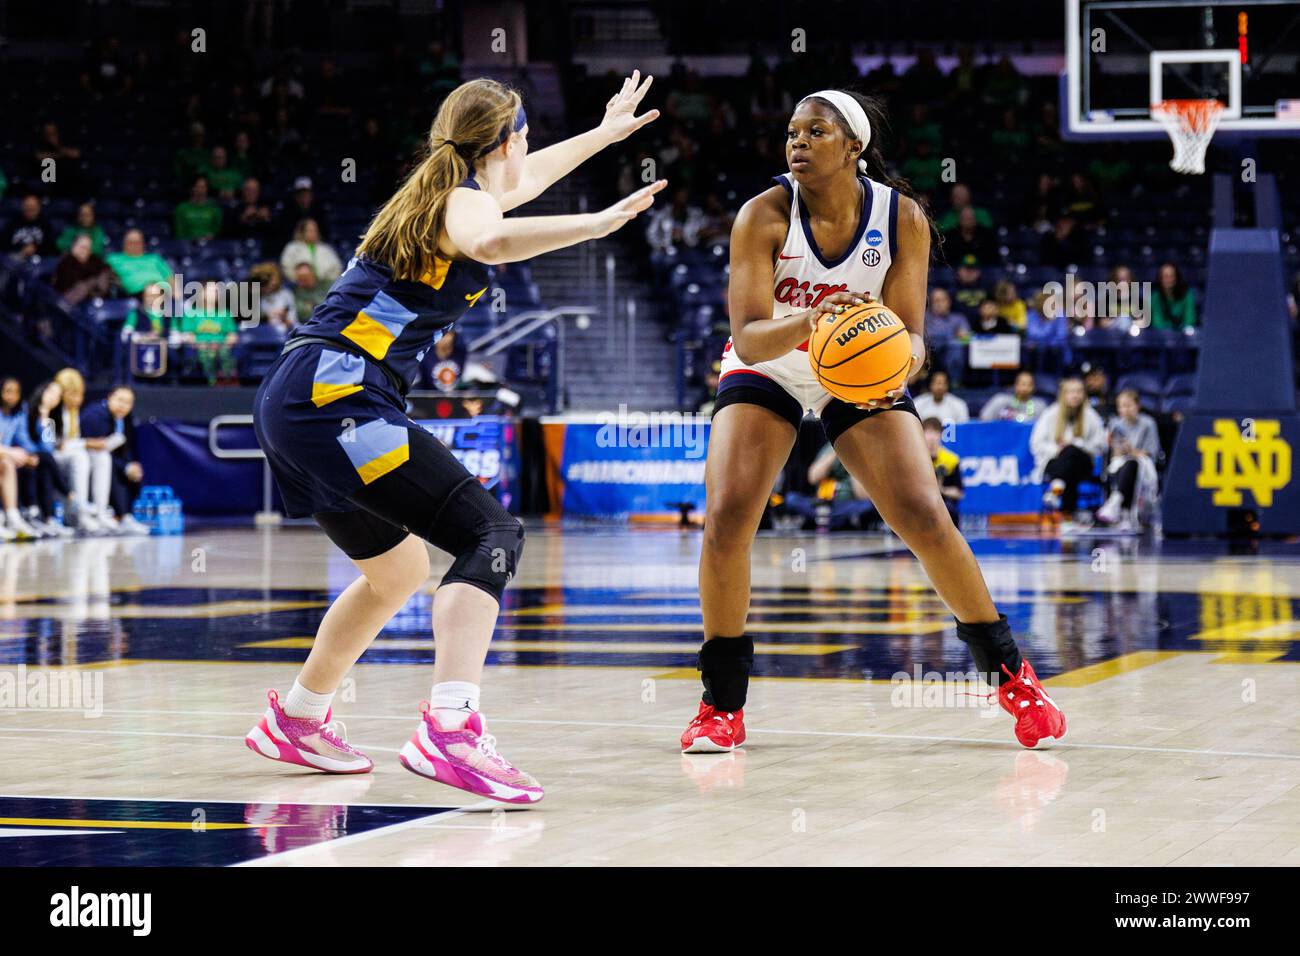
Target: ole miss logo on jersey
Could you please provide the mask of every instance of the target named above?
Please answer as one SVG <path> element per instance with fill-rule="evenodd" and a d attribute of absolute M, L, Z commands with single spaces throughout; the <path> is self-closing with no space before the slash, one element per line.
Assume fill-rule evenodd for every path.
<path fill-rule="evenodd" d="M 774 291 L 774 297 L 777 302 L 790 305 L 798 309 L 806 309 L 813 308 L 829 295 L 847 291 L 847 284 L 830 284 L 822 282 L 813 284 L 808 280 L 801 280 L 788 276 L 777 284 Z"/>

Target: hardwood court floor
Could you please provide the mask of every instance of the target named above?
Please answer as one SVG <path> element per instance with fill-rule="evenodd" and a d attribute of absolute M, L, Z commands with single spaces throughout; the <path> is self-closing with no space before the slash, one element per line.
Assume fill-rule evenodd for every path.
<path fill-rule="evenodd" d="M 327 601 L 352 579 L 347 562 L 310 528 L 197 530 L 182 537 L 0 545 L 0 863 L 34 865 L 210 864 L 295 865 L 552 864 L 1025 864 L 1143 865 L 1300 864 L 1300 547 L 1265 542 L 1257 553 L 1230 554 L 1226 545 L 984 538 L 973 543 L 997 600 L 1070 723 L 1069 740 L 1049 751 L 1026 752 L 1013 742 L 1010 719 L 973 698 L 904 693 L 890 677 L 970 670 L 947 614 L 898 540 L 876 536 L 762 535 L 754 550 L 754 633 L 759 649 L 747 717 L 751 741 L 736 754 L 683 757 L 675 744 L 699 697 L 693 661 L 699 638 L 696 532 L 535 527 L 490 655 L 482 704 L 504 753 L 543 781 L 548 797 L 531 810 L 506 810 L 414 776 L 399 767 L 395 752 L 412 731 L 431 675 L 428 595 L 417 597 L 385 630 L 335 702 L 351 738 L 377 761 L 368 777 L 317 776 L 259 758 L 241 744 L 272 686 L 287 691 Z"/>

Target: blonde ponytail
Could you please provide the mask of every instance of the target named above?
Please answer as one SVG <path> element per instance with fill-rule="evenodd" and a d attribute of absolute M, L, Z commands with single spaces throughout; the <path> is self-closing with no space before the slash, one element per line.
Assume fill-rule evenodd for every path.
<path fill-rule="evenodd" d="M 439 108 L 430 131 L 420 162 L 371 222 L 358 248 L 358 253 L 392 268 L 394 278 L 417 281 L 433 268 L 445 220 L 446 202 L 452 191 L 469 177 L 473 163 L 498 145 L 504 130 L 511 130 L 521 102 L 517 93 L 494 80 L 482 78 L 464 83 L 447 96 Z"/>

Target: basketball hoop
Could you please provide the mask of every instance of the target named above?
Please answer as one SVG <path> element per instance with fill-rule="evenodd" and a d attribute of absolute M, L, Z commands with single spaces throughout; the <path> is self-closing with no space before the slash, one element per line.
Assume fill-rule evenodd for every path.
<path fill-rule="evenodd" d="M 1204 162 L 1207 150 L 1225 108 L 1223 103 L 1215 99 L 1176 99 L 1162 101 L 1151 106 L 1151 116 L 1162 124 L 1173 142 L 1174 154 L 1169 166 L 1177 172 L 1188 174 L 1203 174 L 1205 170 Z"/>

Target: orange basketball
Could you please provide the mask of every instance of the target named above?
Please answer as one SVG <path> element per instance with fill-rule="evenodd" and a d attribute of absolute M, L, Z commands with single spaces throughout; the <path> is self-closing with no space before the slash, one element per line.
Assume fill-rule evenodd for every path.
<path fill-rule="evenodd" d="M 843 313 L 823 315 L 809 341 L 808 356 L 813 373 L 827 391 L 846 402 L 857 404 L 881 398 L 888 392 L 904 384 L 911 364 L 911 341 L 906 326 L 895 314 L 879 302 L 872 301 L 848 308 Z"/>

